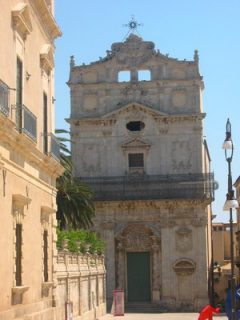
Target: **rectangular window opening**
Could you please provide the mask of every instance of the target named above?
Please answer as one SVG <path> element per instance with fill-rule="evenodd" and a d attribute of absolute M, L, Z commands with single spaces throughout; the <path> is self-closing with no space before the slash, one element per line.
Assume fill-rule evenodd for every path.
<path fill-rule="evenodd" d="M 22 225 L 20 224 L 16 224 L 16 228 L 15 232 L 16 240 L 15 248 L 16 252 L 16 257 L 15 261 L 16 267 L 16 279 L 15 277 L 16 282 L 16 286 L 21 286 L 22 284 Z"/>
<path fill-rule="evenodd" d="M 129 82 L 131 78 L 131 74 L 130 71 L 125 70 L 123 71 L 119 71 L 118 74 L 118 82 Z"/>
<path fill-rule="evenodd" d="M 130 153 L 132 154 L 128 154 L 129 168 L 143 168 L 144 166 L 144 157 L 143 153 Z"/>
<path fill-rule="evenodd" d="M 48 104 L 47 97 L 46 93 L 43 93 L 43 152 L 46 154 L 48 154 L 48 121 Z"/>
<path fill-rule="evenodd" d="M 151 81 L 151 71 L 149 70 L 138 70 L 138 81 Z"/>
<path fill-rule="evenodd" d="M 44 271 L 44 282 L 48 282 L 49 279 L 48 274 L 48 231 L 46 230 L 44 230 L 43 237 L 43 255 Z"/>

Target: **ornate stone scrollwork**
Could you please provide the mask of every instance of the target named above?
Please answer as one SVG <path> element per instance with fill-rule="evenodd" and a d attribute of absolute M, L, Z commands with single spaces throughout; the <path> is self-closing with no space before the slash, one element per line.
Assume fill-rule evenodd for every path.
<path fill-rule="evenodd" d="M 129 250 L 140 251 L 144 250 L 152 248 L 151 247 L 151 241 L 152 231 L 148 228 L 147 228 L 143 225 L 137 224 L 133 224 L 126 227 L 122 234 L 123 239 L 124 238 L 123 242 L 125 249 Z"/>

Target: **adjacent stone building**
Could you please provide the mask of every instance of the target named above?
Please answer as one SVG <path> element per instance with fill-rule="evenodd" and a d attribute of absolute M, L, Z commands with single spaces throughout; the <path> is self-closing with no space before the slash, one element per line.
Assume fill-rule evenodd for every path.
<path fill-rule="evenodd" d="M 0 37 L 1 41 L 0 50 L 0 201 L 1 223 L 0 250 L 1 254 L 0 273 L 0 320 L 25 319 L 53 319 L 53 307 L 56 301 L 56 288 L 57 280 L 53 265 L 56 260 L 56 236 L 54 230 L 56 223 L 55 213 L 56 209 L 55 199 L 56 195 L 55 183 L 56 178 L 63 172 L 59 162 L 59 146 L 53 134 L 54 130 L 54 39 L 62 34 L 54 19 L 53 0 L 0 0 L 1 15 L 0 24 Z"/>
<path fill-rule="evenodd" d="M 213 258 L 214 266 L 213 271 L 215 299 L 215 304 L 220 303 L 224 305 L 226 299 L 227 293 L 227 289 L 230 288 L 231 280 L 231 255 L 230 232 L 230 223 L 212 223 L 213 251 Z M 238 237 L 237 230 L 237 223 L 233 223 L 233 233 L 234 235 L 233 242 L 234 261 L 236 265 L 234 268 L 236 283 L 240 282 L 239 281 L 237 265 L 239 266 L 238 244 L 237 241 Z"/>
<path fill-rule="evenodd" d="M 203 137 L 203 120 L 205 116 L 203 112 L 202 99 L 203 82 L 199 72 L 197 50 L 192 61 L 181 61 L 163 54 L 156 50 L 153 42 L 143 40 L 135 34 L 131 34 L 124 42 L 114 43 L 104 58 L 87 65 L 76 66 L 73 56 L 70 63 L 70 78 L 68 84 L 71 91 L 71 113 L 69 121 L 71 126 L 73 159 L 75 176 L 90 184 L 95 192 L 95 206 L 96 210 L 95 227 L 107 244 L 106 259 L 107 281 L 107 297 L 110 306 L 112 299 L 112 293 L 115 288 L 124 290 L 126 303 L 130 304 L 146 302 L 166 307 L 170 310 L 197 310 L 208 302 L 208 279 L 211 259 L 210 255 L 211 239 L 210 234 L 211 204 L 213 197 L 213 177 L 210 171 L 210 159 L 206 142 Z"/>

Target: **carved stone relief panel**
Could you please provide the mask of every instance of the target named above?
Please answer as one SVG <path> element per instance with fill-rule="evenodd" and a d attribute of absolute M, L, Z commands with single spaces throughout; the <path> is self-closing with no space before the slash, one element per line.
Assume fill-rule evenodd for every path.
<path fill-rule="evenodd" d="M 94 94 L 88 94 L 90 95 L 86 94 L 88 95 L 84 95 L 83 104 L 84 110 L 89 112 L 94 111 L 96 110 L 97 104 L 97 96 Z"/>
<path fill-rule="evenodd" d="M 175 90 L 177 91 L 173 92 L 172 99 L 172 103 L 174 107 L 182 107 L 186 105 L 187 100 L 187 96 L 185 90 Z"/>
<path fill-rule="evenodd" d="M 90 175 L 98 173 L 100 173 L 101 169 L 100 148 L 97 144 L 93 143 L 89 143 L 87 144 L 83 144 L 82 147 L 81 154 L 82 158 L 83 170 L 89 174 Z"/>
<path fill-rule="evenodd" d="M 184 252 L 188 251 L 192 249 L 192 230 L 188 229 L 190 228 L 182 227 L 181 227 L 176 230 L 175 235 L 176 250 L 180 252 Z"/>
<path fill-rule="evenodd" d="M 183 141 L 177 140 L 179 141 L 174 141 L 172 144 L 171 156 L 172 160 L 172 168 L 175 170 L 179 171 L 189 169 L 191 169 L 192 165 L 192 155 L 191 151 L 190 142 L 188 141 Z"/>
<path fill-rule="evenodd" d="M 146 250 L 150 250 L 154 241 L 152 239 L 153 233 L 151 229 L 141 224 L 131 224 L 126 227 L 123 231 L 120 237 L 118 237 L 119 241 L 126 250 L 139 251 Z"/>
<path fill-rule="evenodd" d="M 185 71 L 178 68 L 176 68 L 172 70 L 171 75 L 172 73 L 172 78 L 177 79 L 185 79 L 186 77 L 186 73 Z"/>
<path fill-rule="evenodd" d="M 89 72 L 87 72 L 83 74 L 83 81 L 87 83 L 95 83 L 97 80 L 97 73 L 93 71 Z"/>
<path fill-rule="evenodd" d="M 148 60 L 152 55 L 154 47 L 154 44 L 151 42 L 143 42 L 141 38 L 135 35 L 131 34 L 124 43 L 114 43 L 112 46 L 112 50 L 116 57 L 117 62 L 120 64 L 128 65 L 132 67 L 139 65 L 141 65 L 148 61 Z"/>
<path fill-rule="evenodd" d="M 194 273 L 196 268 L 196 263 L 189 259 L 188 259 L 183 258 L 178 260 L 174 263 L 173 268 L 177 275 L 190 275 Z"/>

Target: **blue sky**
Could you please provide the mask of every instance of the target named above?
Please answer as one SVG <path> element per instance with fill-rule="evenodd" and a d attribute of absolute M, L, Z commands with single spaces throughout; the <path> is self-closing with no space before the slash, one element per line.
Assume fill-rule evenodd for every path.
<path fill-rule="evenodd" d="M 56 128 L 69 128 L 63 118 L 68 118 L 70 113 L 70 98 L 67 83 L 69 72 L 69 56 L 74 55 L 77 64 L 88 63 L 105 56 L 106 50 L 110 49 L 112 43 L 122 41 L 129 29 L 122 26 L 129 22 L 133 14 L 138 22 L 144 25 L 137 29 L 144 40 L 155 42 L 155 47 L 165 54 L 168 53 L 173 58 L 192 60 L 195 48 L 199 50 L 200 64 L 200 71 L 205 83 L 205 88 L 203 96 L 204 106 L 204 111 L 207 115 L 204 124 L 204 129 L 212 160 L 212 169 L 219 184 L 219 188 L 216 192 L 213 207 L 213 213 L 217 215 L 216 221 L 228 221 L 229 215 L 222 210 L 227 190 L 227 165 L 221 145 L 225 137 L 225 124 L 229 116 L 232 126 L 232 134 L 235 148 L 232 167 L 234 182 L 240 174 L 240 46 L 239 36 L 240 32 L 240 0 L 234 0 L 170 0 L 166 1 L 160 0 L 123 0 L 119 1 L 109 0 L 55 0 L 55 13 L 57 21 L 64 35 L 56 41 L 55 72 L 56 96 Z"/>

